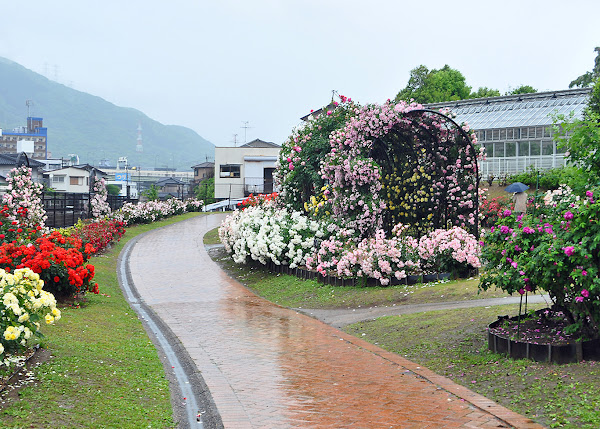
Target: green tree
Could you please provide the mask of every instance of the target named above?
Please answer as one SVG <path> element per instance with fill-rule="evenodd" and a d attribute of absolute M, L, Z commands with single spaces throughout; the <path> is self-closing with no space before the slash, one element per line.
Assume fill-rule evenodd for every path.
<path fill-rule="evenodd" d="M 214 191 L 215 189 L 214 178 L 210 178 L 205 180 L 198 184 L 198 185 L 195 189 L 195 194 L 197 199 L 203 200 L 205 205 L 214 202 Z"/>
<path fill-rule="evenodd" d="M 500 91 L 495 89 L 484 87 L 480 87 L 476 92 L 472 92 L 469 97 L 469 98 L 473 99 L 478 98 L 486 98 L 491 97 L 502 96 L 501 95 Z"/>
<path fill-rule="evenodd" d="M 594 81 L 600 77 L 600 47 L 596 47 L 594 50 L 597 54 L 595 60 L 595 64 L 593 70 L 585 73 L 574 80 L 569 84 L 569 88 L 578 87 L 587 87 L 591 86 Z"/>
<path fill-rule="evenodd" d="M 576 119 L 571 116 L 558 115 L 554 117 L 554 138 L 558 142 L 559 146 L 566 149 L 569 160 L 580 166 L 582 171 L 587 177 L 588 183 L 597 183 L 600 179 L 600 77 L 595 82 L 587 107 L 584 112 L 582 119 Z"/>
<path fill-rule="evenodd" d="M 409 101 L 413 99 L 417 102 L 422 104 L 466 99 L 470 98 L 471 92 L 471 87 L 466 85 L 465 78 L 460 71 L 451 68 L 447 65 L 438 70 L 434 69 L 430 70 L 423 64 L 411 70 L 409 81 L 406 87 L 399 92 L 396 97 L 396 101 L 402 100 Z"/>
<path fill-rule="evenodd" d="M 119 186 L 112 184 L 107 184 L 106 187 L 106 189 L 109 195 L 111 195 L 115 196 L 119 195 L 121 190 L 119 187 Z"/>
<path fill-rule="evenodd" d="M 537 93 L 537 89 L 536 89 L 529 85 L 520 85 L 520 86 L 511 90 L 506 93 L 506 95 L 516 95 L 520 94 Z"/>
<path fill-rule="evenodd" d="M 142 192 L 142 195 L 146 197 L 149 201 L 154 201 L 158 200 L 159 196 L 158 197 L 159 192 L 159 188 L 156 187 L 153 183 L 150 188 L 147 190 Z"/>

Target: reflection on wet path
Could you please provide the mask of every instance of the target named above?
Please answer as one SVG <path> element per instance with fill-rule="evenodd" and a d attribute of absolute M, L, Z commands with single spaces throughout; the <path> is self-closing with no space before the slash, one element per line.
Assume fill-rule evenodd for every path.
<path fill-rule="evenodd" d="M 276 428 L 299 427 L 315 428 L 448 427 L 481 427 L 489 424 L 493 427 L 506 427 L 504 423 L 489 413 L 483 412 L 413 372 L 415 365 L 349 336 L 316 320 L 270 303 L 256 296 L 221 271 L 208 255 L 202 243 L 202 235 L 220 224 L 223 214 L 199 217 L 158 230 L 141 238 L 132 250 L 129 262 L 133 281 L 141 296 L 174 332 L 191 356 L 210 390 L 226 428 Z"/>

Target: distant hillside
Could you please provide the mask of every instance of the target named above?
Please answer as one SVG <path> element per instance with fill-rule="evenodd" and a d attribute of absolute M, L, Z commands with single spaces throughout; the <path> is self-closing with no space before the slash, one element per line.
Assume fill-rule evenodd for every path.
<path fill-rule="evenodd" d="M 14 62 L 0 57 L 0 127 L 8 131 L 19 126 L 25 126 L 27 113 L 26 100 L 33 100 L 34 104 L 30 115 L 43 118 L 44 126 L 48 128 L 48 149 L 54 157 L 60 157 L 72 153 L 79 155 L 81 161 L 96 164 L 104 157 L 114 166 L 119 156 L 127 156 L 131 165 L 144 167 L 165 166 L 173 167 L 174 163 L 179 170 L 188 170 L 192 165 L 205 161 L 207 156 L 214 157 L 214 145 L 189 128 L 173 125 L 164 125 L 148 117 L 138 110 L 117 106 L 99 97 L 75 90 L 50 80 Z M 135 153 L 138 122 L 142 127 L 144 153 Z"/>

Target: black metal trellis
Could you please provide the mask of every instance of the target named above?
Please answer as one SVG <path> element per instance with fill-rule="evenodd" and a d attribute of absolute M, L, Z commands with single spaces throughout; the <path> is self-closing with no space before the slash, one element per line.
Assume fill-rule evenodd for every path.
<path fill-rule="evenodd" d="M 464 223 L 464 227 L 478 238 L 478 196 L 479 178 L 476 150 L 467 132 L 453 120 L 442 113 L 426 109 L 418 109 L 406 113 L 405 122 L 396 125 L 386 134 L 374 140 L 369 156 L 380 165 L 384 198 L 391 201 L 390 206 L 383 216 L 383 227 L 389 231 L 399 222 L 411 225 L 415 236 L 423 235 L 432 229 L 448 227 Z M 452 192 L 461 192 L 465 189 L 449 190 L 448 169 L 455 168 L 458 158 L 466 160 L 468 156 L 472 157 L 468 164 L 475 166 L 471 171 L 457 168 L 451 173 L 460 176 L 457 180 L 464 186 L 472 185 L 472 207 L 460 207 L 452 203 Z M 469 215 L 474 216 L 474 224 L 467 223 Z M 441 183 L 441 187 L 436 187 L 437 183 Z"/>

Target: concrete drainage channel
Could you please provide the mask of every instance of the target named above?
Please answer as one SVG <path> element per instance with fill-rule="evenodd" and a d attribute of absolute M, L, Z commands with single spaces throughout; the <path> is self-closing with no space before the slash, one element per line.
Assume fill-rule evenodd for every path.
<path fill-rule="evenodd" d="M 171 399 L 173 406 L 175 419 L 178 423 L 178 428 L 182 429 L 187 428 L 204 429 L 223 428 L 222 422 L 208 389 L 187 352 L 166 324 L 144 303 L 134 285 L 128 267 L 128 261 L 131 250 L 137 242 L 145 233 L 129 241 L 119 256 L 118 263 L 118 276 L 120 284 L 125 296 L 131 307 L 138 315 L 155 346 L 163 352 L 161 358 L 171 386 Z M 173 393 L 174 388 L 179 392 Z"/>

